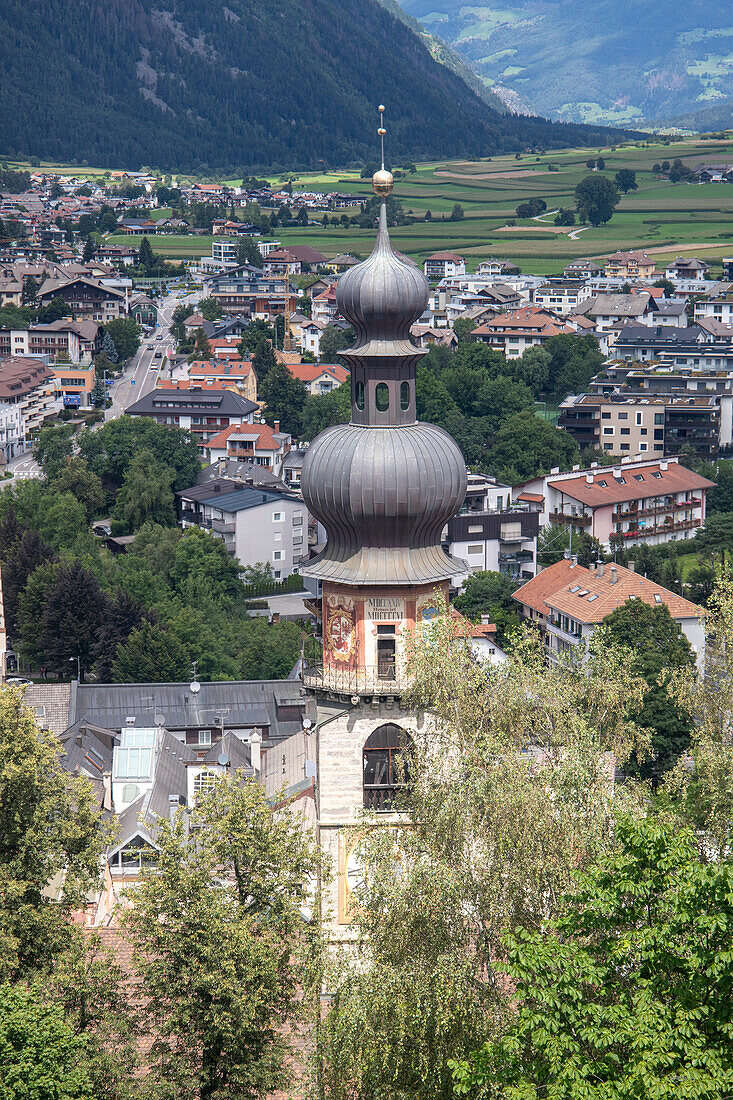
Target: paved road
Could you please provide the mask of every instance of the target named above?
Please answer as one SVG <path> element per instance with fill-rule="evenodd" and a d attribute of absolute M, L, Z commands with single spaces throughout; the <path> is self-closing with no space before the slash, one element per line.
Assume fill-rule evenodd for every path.
<path fill-rule="evenodd" d="M 122 415 L 127 408 L 154 388 L 163 362 L 175 354 L 175 343 L 169 331 L 174 309 L 183 302 L 195 304 L 199 298 L 197 293 L 182 299 L 177 295 L 172 295 L 162 301 L 158 308 L 158 323 L 154 332 L 148 337 L 143 339 L 140 349 L 128 365 L 119 381 L 111 389 L 112 405 L 105 413 L 105 420 L 114 419 Z M 161 352 L 161 358 L 156 358 L 157 352 Z M 168 375 L 167 367 L 164 374 Z"/>
<path fill-rule="evenodd" d="M 12 473 L 15 480 L 19 480 L 31 478 L 38 478 L 40 475 L 40 468 L 29 451 L 25 453 L 10 460 L 7 465 L 7 472 Z"/>

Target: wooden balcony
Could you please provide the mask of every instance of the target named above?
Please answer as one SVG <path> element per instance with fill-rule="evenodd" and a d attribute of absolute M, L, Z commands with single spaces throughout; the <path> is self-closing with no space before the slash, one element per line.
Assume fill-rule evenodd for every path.
<path fill-rule="evenodd" d="M 566 523 L 575 525 L 586 526 L 590 525 L 592 521 L 592 514 L 577 514 L 575 515 L 567 513 L 554 511 L 549 513 L 549 519 L 551 523 Z"/>

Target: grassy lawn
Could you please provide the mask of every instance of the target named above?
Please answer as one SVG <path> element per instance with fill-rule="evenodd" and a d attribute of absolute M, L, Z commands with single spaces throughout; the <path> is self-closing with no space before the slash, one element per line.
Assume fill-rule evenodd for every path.
<path fill-rule="evenodd" d="M 646 148 L 623 144 L 614 148 L 573 149 L 540 155 L 498 156 L 477 161 L 434 162 L 422 165 L 396 182 L 395 190 L 405 209 L 422 218 L 429 209 L 433 220 L 392 230 L 394 245 L 419 262 L 436 249 L 453 249 L 465 256 L 470 271 L 487 255 L 516 261 L 525 270 L 543 274 L 558 272 L 572 259 L 585 256 L 601 257 L 612 251 L 640 246 L 661 260 L 672 258 L 678 249 L 715 263 L 733 251 L 733 184 L 672 184 L 652 174 L 652 164 L 679 157 L 692 166 L 707 160 L 733 160 L 733 134 L 726 140 L 687 140 L 668 146 L 651 140 Z M 600 228 L 586 228 L 571 240 L 568 229 L 557 234 L 551 217 L 545 223 L 516 220 L 516 204 L 531 197 L 542 197 L 550 208 L 573 206 L 573 188 L 588 172 L 586 161 L 599 155 L 605 157 L 605 175 L 613 176 L 621 167 L 635 169 L 639 190 L 623 196 L 610 223 Z M 286 244 L 309 244 L 330 257 L 344 250 L 364 257 L 372 248 L 374 231 L 321 225 L 320 221 L 306 228 L 281 229 L 272 234 Z M 339 190 L 370 197 L 370 182 L 352 171 L 292 173 L 294 188 Z M 175 259 L 210 254 L 211 237 L 163 236 L 154 240 L 155 251 Z M 43 165 L 63 173 L 93 177 L 105 174 L 104 169 Z M 463 207 L 465 219 L 454 222 L 447 220 L 455 202 Z M 137 243 L 136 237 L 111 237 L 111 242 Z M 270 183 L 283 183 L 283 176 L 271 176 Z M 169 215 L 167 211 L 153 211 L 155 217 Z M 175 177 L 180 184 L 188 177 Z"/>

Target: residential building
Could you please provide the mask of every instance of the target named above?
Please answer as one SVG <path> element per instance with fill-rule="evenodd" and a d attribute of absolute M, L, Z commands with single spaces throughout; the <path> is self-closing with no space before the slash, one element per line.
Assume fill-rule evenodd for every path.
<path fill-rule="evenodd" d="M 427 278 L 433 281 L 452 276 L 465 275 L 465 259 L 456 253 L 448 251 L 440 251 L 434 253 L 424 261 L 424 272 Z"/>
<path fill-rule="evenodd" d="M 20 406 L 0 401 L 0 465 L 4 465 L 18 454 L 22 453 L 26 449 L 22 414 Z M 0 614 L 0 644 L 3 648 L 0 652 L 0 662 L 4 662 L 5 647 L 4 634 L 4 619 Z"/>
<path fill-rule="evenodd" d="M 22 451 L 28 449 L 44 422 L 59 411 L 60 404 L 57 396 L 55 380 L 49 367 L 39 358 L 11 356 L 0 361 L 0 402 L 18 408 L 21 419 L 21 436 L 17 449 Z"/>
<path fill-rule="evenodd" d="M 577 307 L 592 296 L 591 288 L 585 282 L 568 280 L 563 282 L 551 282 L 544 284 L 535 291 L 533 299 L 536 306 L 549 312 L 564 316 L 576 311 Z"/>
<path fill-rule="evenodd" d="M 469 572 L 489 570 L 524 579 L 534 576 L 536 571 L 537 539 L 539 528 L 539 513 L 520 510 L 491 512 L 473 512 L 456 516 L 448 522 L 444 547 L 450 555 L 465 562 Z M 453 579 L 454 584 L 459 584 L 465 573 L 456 575 Z"/>
<path fill-rule="evenodd" d="M 318 321 L 304 318 L 299 326 L 300 330 L 300 335 L 295 337 L 302 351 L 310 354 L 318 358 L 320 354 L 320 342 L 322 334 L 328 325 L 322 321 Z"/>
<path fill-rule="evenodd" d="M 619 251 L 608 257 L 605 264 L 605 276 L 627 279 L 645 279 L 652 278 L 655 274 L 655 262 L 643 251 Z"/>
<path fill-rule="evenodd" d="M 563 334 L 577 335 L 577 330 L 568 324 L 564 324 L 555 317 L 536 306 L 528 306 L 496 317 L 475 329 L 472 334 L 476 340 L 487 344 L 500 350 L 509 358 L 519 358 L 528 347 L 544 345 L 552 337 Z"/>
<path fill-rule="evenodd" d="M 532 479 L 514 488 L 515 498 L 520 502 L 526 493 L 537 499 L 530 507 L 539 512 L 541 526 L 551 523 L 567 524 L 577 533 L 586 532 L 599 540 L 604 547 L 609 548 L 612 536 L 616 536 L 625 545 L 651 545 L 693 537 L 705 522 L 705 492 L 715 484 L 681 465 L 677 458 L 649 460 L 629 457 L 616 466 L 590 468 L 563 474 L 556 470 L 545 476 Z"/>
<path fill-rule="evenodd" d="M 576 656 L 583 660 L 594 631 L 611 613 L 631 600 L 640 600 L 651 607 L 666 606 L 699 659 L 704 651 L 704 609 L 637 573 L 630 562 L 629 568 L 599 563 L 588 568 L 578 565 L 575 558 L 565 558 L 559 562 L 544 569 L 534 578 L 515 591 L 513 597 L 520 606 L 524 618 L 538 625 L 543 634 L 550 659 L 554 661 Z"/>
<path fill-rule="evenodd" d="M 733 181 L 733 165 L 728 164 L 701 164 L 695 167 L 693 171 L 700 183 L 725 183 Z"/>
<path fill-rule="evenodd" d="M 277 493 L 257 488 L 233 486 L 228 482 L 213 481 L 177 493 L 181 527 L 200 526 L 223 541 L 227 550 L 243 567 L 266 563 L 271 564 L 276 581 L 280 580 L 299 570 L 301 562 L 308 558 L 308 513 L 301 498 L 287 493 Z"/>
<path fill-rule="evenodd" d="M 184 391 L 156 388 L 125 410 L 128 415 L 149 417 L 160 423 L 188 430 L 196 441 L 202 454 L 210 440 L 231 425 L 251 424 L 258 408 L 256 404 L 229 390 L 211 392 L 201 389 Z"/>
<path fill-rule="evenodd" d="M 670 395 L 666 396 L 648 396 L 638 393 L 620 391 L 603 397 L 596 393 L 567 397 L 559 408 L 558 425 L 573 436 L 581 449 L 588 446 L 595 447 L 614 455 L 678 455 L 683 448 L 692 448 L 701 458 L 716 459 L 720 446 L 721 406 L 715 395 L 693 396 Z"/>
<path fill-rule="evenodd" d="M 582 314 L 593 321 L 597 332 L 601 333 L 606 332 L 619 322 L 649 318 L 656 309 L 655 299 L 648 292 L 636 293 L 598 294 L 586 300 L 572 312 Z"/>
<path fill-rule="evenodd" d="M 347 254 L 340 254 L 326 261 L 324 265 L 325 269 L 335 274 L 340 274 L 348 270 L 360 262 L 354 257 Z"/>
<path fill-rule="evenodd" d="M 348 380 L 350 376 L 348 369 L 338 364 L 321 364 L 299 363 L 297 364 L 288 364 L 288 369 L 293 376 L 303 382 L 311 395 L 319 395 L 330 392 Z"/>
<path fill-rule="evenodd" d="M 264 258 L 263 267 L 270 275 L 297 275 L 301 274 L 302 266 L 300 259 L 294 254 L 287 249 L 279 249 L 271 252 Z"/>
<path fill-rule="evenodd" d="M 257 378 L 250 360 L 217 358 L 213 360 L 195 360 L 189 366 L 188 377 L 192 385 L 197 385 L 204 389 L 214 384 L 220 384 L 225 388 L 233 390 L 252 403 L 257 403 Z"/>
<path fill-rule="evenodd" d="M 128 305 L 129 315 L 144 329 L 153 328 L 157 322 L 157 309 L 153 301 L 144 294 L 138 293 L 131 296 Z"/>
<path fill-rule="evenodd" d="M 509 275 L 519 275 L 521 271 L 520 267 L 508 261 L 500 260 L 494 258 L 490 258 L 481 262 L 477 265 L 476 272 L 476 276 L 487 277 L 497 277 Z"/>
<path fill-rule="evenodd" d="M 569 279 L 586 281 L 602 275 L 604 270 L 603 266 L 591 259 L 581 258 L 567 265 L 563 270 L 564 276 Z"/>
<path fill-rule="evenodd" d="M 37 299 L 40 305 L 47 305 L 55 298 L 60 297 L 66 302 L 71 313 L 78 318 L 88 318 L 95 321 L 104 322 L 122 317 L 127 314 L 127 298 L 124 292 L 90 278 L 79 277 L 66 280 L 52 278 L 45 280 L 38 292 Z"/>
<path fill-rule="evenodd" d="M 682 257 L 676 259 L 669 264 L 665 270 L 665 277 L 671 281 L 695 279 L 693 280 L 706 279 L 709 269 L 709 265 L 704 261 L 694 257 Z"/>
<path fill-rule="evenodd" d="M 210 295 L 218 301 L 224 314 L 237 314 L 244 318 L 264 319 L 268 321 L 287 311 L 294 312 L 297 307 L 298 296 L 297 289 L 289 286 L 289 295 L 285 295 L 283 281 L 252 269 L 245 274 L 235 273 L 217 276 L 212 279 Z"/>
<path fill-rule="evenodd" d="M 317 295 L 312 300 L 312 319 L 326 328 L 337 316 L 338 312 L 336 300 L 336 288 L 335 284 L 331 284 L 328 288 Z"/>
<path fill-rule="evenodd" d="M 710 317 L 727 325 L 733 324 L 733 288 L 726 288 L 715 293 L 704 299 L 694 302 L 694 320 L 696 321 Z"/>
<path fill-rule="evenodd" d="M 281 431 L 277 420 L 273 426 L 259 423 L 231 425 L 212 437 L 205 446 L 209 461 L 213 463 L 221 459 L 230 459 L 247 462 L 267 468 L 276 476 L 281 476 L 283 462 L 292 447 L 292 437 L 288 434 Z"/>

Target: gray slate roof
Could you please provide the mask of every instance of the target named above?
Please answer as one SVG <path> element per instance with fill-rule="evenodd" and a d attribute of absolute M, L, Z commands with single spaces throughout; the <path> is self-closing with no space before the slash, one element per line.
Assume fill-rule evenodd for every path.
<path fill-rule="evenodd" d="M 253 402 L 229 390 L 168 390 L 161 388 L 156 388 L 126 409 L 126 413 L 133 415 L 161 415 L 167 412 L 183 415 L 198 415 L 203 409 L 210 415 L 246 416 L 258 410 L 258 406 Z"/>
<path fill-rule="evenodd" d="M 72 723 L 83 717 L 89 723 L 114 731 L 126 728 L 126 717 L 135 717 L 137 727 L 153 726 L 156 713 L 163 715 L 163 724 L 170 730 L 211 727 L 217 725 L 216 716 L 223 713 L 225 729 L 251 729 L 257 727 L 272 740 L 280 740 L 301 730 L 306 697 L 299 682 L 287 680 L 202 682 L 198 693 L 192 693 L 188 683 L 138 684 L 82 684 L 77 688 L 73 711 L 68 720 Z M 298 707 L 298 717 L 278 716 L 278 707 Z"/>

